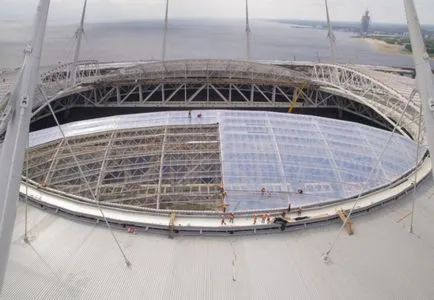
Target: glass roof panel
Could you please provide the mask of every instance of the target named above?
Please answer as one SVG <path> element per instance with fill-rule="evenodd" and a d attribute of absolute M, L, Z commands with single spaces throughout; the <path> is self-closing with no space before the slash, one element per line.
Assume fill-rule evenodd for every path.
<path fill-rule="evenodd" d="M 218 124 L 219 128 L 223 182 L 228 195 L 226 201 L 229 205 L 229 210 L 248 210 L 286 207 L 291 200 L 293 206 L 322 203 L 355 196 L 359 193 L 391 183 L 413 168 L 416 158 L 416 143 L 406 137 L 386 131 L 366 126 L 361 124 L 310 116 L 269 112 L 252 111 L 212 110 L 196 111 L 191 112 L 192 117 L 188 118 L 188 111 L 163 112 L 118 116 L 78 122 L 62 125 L 67 136 L 97 133 L 96 132 L 155 126 L 174 125 Z M 55 127 L 31 133 L 30 145 L 34 146 L 58 139 L 61 135 Z M 303 189 L 303 194 L 296 193 L 298 189 Z M 421 152 L 426 149 L 422 147 Z"/>

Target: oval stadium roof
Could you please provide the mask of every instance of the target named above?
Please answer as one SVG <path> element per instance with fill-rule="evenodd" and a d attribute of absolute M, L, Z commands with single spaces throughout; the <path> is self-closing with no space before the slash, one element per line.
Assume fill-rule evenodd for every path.
<path fill-rule="evenodd" d="M 113 202 L 150 208 L 183 208 L 212 210 L 219 205 L 218 188 L 223 182 L 227 195 L 225 200 L 232 211 L 262 210 L 286 207 L 289 200 L 296 206 L 314 205 L 351 197 L 394 182 L 414 167 L 416 155 L 416 143 L 403 136 L 360 124 L 317 117 L 269 112 L 212 110 L 191 112 L 190 118 L 188 111 L 164 112 L 118 116 L 70 123 L 62 126 L 69 141 L 77 151 L 78 159 L 88 168 L 87 178 L 101 193 L 101 201 Z M 37 155 L 37 164 L 30 161 L 29 177 L 39 182 L 48 178 L 47 186 L 79 196 L 89 197 L 65 145 L 60 142 L 61 135 L 57 127 L 30 133 L 30 144 L 33 153 L 41 152 L 41 147 L 48 147 L 43 157 Z M 194 196 L 206 206 L 177 206 L 176 201 L 184 203 Z M 92 144 L 92 155 L 97 164 L 80 149 L 89 148 L 89 140 Z M 191 187 L 188 191 L 172 190 L 175 185 Z M 177 195 L 185 193 L 185 198 L 172 198 L 175 191 Z M 43 160 L 47 166 L 40 175 Z M 134 161 L 125 161 L 125 157 L 134 157 Z M 124 191 L 126 187 L 131 190 L 130 195 Z"/>

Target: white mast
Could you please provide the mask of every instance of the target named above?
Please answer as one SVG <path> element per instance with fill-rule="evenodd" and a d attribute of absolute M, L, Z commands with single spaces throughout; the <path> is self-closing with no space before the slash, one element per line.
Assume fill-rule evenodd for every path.
<path fill-rule="evenodd" d="M 251 52 L 250 37 L 251 29 L 249 23 L 249 15 L 248 0 L 246 0 L 246 29 L 245 27 L 246 33 L 246 49 L 247 59 L 250 60 L 251 58 Z"/>
<path fill-rule="evenodd" d="M 166 46 L 167 40 L 168 22 L 169 4 L 169 0 L 166 0 L 165 20 L 164 29 L 163 43 L 162 56 L 162 61 L 165 61 L 166 55 Z"/>
<path fill-rule="evenodd" d="M 330 45 L 331 58 L 331 62 L 334 64 L 336 64 L 336 47 L 335 43 L 336 39 L 332 29 L 329 12 L 328 6 L 328 2 L 329 1 L 325 0 L 326 15 L 327 19 L 328 31 L 328 37 Z"/>
<path fill-rule="evenodd" d="M 0 251 L 0 290 L 3 283 L 10 247 L 12 232 L 15 220 L 17 203 L 19 195 L 19 189 L 25 152 L 28 139 L 29 126 L 34 94 L 36 87 L 39 82 L 39 72 L 40 60 L 45 32 L 50 0 L 40 0 L 34 24 L 32 40 L 25 49 L 25 56 L 23 65 L 9 102 L 12 108 L 12 114 L 8 124 L 6 135 L 0 157 Z"/>
<path fill-rule="evenodd" d="M 81 19 L 80 25 L 75 34 L 75 37 L 77 41 L 74 55 L 72 68 L 71 73 L 71 84 L 75 84 L 76 80 L 76 76 L 77 66 L 78 61 L 81 48 L 82 38 L 84 34 L 84 24 L 86 9 L 87 4 L 87 0 L 85 0 L 84 3 Z"/>
<path fill-rule="evenodd" d="M 404 0 L 404 4 L 405 8 L 410 40 L 411 42 L 413 57 L 416 73 L 416 81 L 417 87 L 422 103 L 422 113 L 424 121 L 426 134 L 432 167 L 434 172 L 434 114 L 433 116 L 434 108 L 434 79 L 431 68 L 428 54 L 425 47 L 417 14 L 413 0 Z"/>

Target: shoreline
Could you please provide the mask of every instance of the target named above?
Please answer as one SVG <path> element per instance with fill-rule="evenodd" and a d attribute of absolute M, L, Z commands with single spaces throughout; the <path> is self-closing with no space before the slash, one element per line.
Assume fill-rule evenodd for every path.
<path fill-rule="evenodd" d="M 407 56 L 411 56 L 412 54 L 411 52 L 407 51 L 403 45 L 393 44 L 389 44 L 382 40 L 380 40 L 370 37 L 358 37 L 358 38 L 366 43 L 367 43 L 375 50 L 382 53 L 389 54 L 395 54 Z M 434 56 L 430 54 L 430 60 L 434 60 Z"/>
<path fill-rule="evenodd" d="M 369 37 L 360 37 L 362 38 L 358 38 L 366 43 L 367 43 L 374 49 L 379 52 L 389 54 L 398 54 L 403 55 L 410 56 L 412 53 L 406 50 L 403 45 L 389 44 L 384 41 Z"/>

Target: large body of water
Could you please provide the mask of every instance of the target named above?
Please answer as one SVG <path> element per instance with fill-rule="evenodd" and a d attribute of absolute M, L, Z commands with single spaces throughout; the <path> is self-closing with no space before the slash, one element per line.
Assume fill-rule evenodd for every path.
<path fill-rule="evenodd" d="M 142 21 L 137 22 L 94 24 L 87 24 L 85 29 L 86 35 L 84 40 L 80 59 L 96 59 L 100 61 L 121 61 L 155 59 L 160 59 L 162 55 L 163 25 L 161 21 Z M 171 20 L 167 41 L 167 59 L 188 58 L 211 58 L 246 59 L 246 46 L 243 20 L 215 20 L 211 21 L 191 20 Z M 252 29 L 251 41 L 252 49 L 252 59 L 263 60 L 300 60 L 329 61 L 329 49 L 326 31 L 312 28 L 295 28 L 288 24 L 262 20 L 253 20 L 251 25 Z M 359 39 L 351 38 L 352 33 L 336 32 L 337 54 L 338 62 L 407 67 L 413 67 L 411 56 L 380 53 L 374 49 L 367 43 Z M 22 63 L 24 45 L 30 36 L 31 31 L 30 27 L 18 23 L 4 22 L 0 24 L 0 69 L 18 67 Z M 49 26 L 46 36 L 42 61 L 42 65 L 48 65 L 71 60 L 73 52 L 73 37 L 77 26 Z"/>

